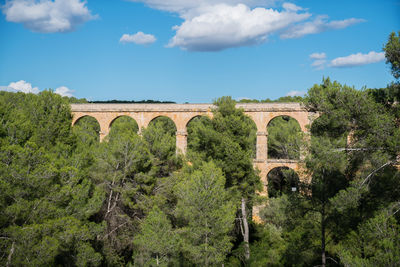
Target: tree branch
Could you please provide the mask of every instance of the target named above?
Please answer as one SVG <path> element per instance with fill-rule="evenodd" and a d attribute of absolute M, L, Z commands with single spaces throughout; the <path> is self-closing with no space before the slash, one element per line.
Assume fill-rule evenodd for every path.
<path fill-rule="evenodd" d="M 129 222 L 125 222 L 121 224 L 108 233 L 103 237 L 103 240 L 108 236 L 112 234 L 114 232 L 120 228 L 124 225 L 128 223 Z"/>

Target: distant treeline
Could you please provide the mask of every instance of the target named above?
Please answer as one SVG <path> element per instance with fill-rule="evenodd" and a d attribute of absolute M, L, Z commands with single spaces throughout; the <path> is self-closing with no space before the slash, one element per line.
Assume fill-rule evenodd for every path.
<path fill-rule="evenodd" d="M 72 97 L 67 100 L 71 103 L 103 103 L 124 104 L 132 103 L 140 104 L 138 103 L 151 104 L 174 104 L 177 102 L 173 101 L 169 101 L 149 100 L 137 100 L 139 101 L 133 100 L 101 100 L 89 101 L 83 98 L 82 99 L 78 99 L 74 97 Z M 299 96 L 285 96 L 274 100 L 272 100 L 268 98 L 264 100 L 250 99 L 244 99 L 238 100 L 235 102 L 242 103 L 270 103 L 277 102 L 281 103 L 286 102 L 301 102 L 303 101 L 303 97 Z"/>
<path fill-rule="evenodd" d="M 155 103 L 168 104 L 172 104 L 177 102 L 171 101 L 167 101 L 149 100 L 141 100 L 137 101 L 133 100 L 107 100 L 103 101 L 88 101 L 88 103 L 146 103 L 151 104 Z"/>
<path fill-rule="evenodd" d="M 294 102 L 301 102 L 303 101 L 303 97 L 299 96 L 286 96 L 273 100 L 272 100 L 268 98 L 264 100 L 250 99 L 242 99 L 236 102 L 243 103 L 272 103 L 277 102 L 281 103 Z"/>

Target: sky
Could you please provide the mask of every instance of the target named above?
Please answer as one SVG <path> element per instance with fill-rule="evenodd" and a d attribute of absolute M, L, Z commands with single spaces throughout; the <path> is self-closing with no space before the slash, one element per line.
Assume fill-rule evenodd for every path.
<path fill-rule="evenodd" d="M 196 103 L 208 103 L 221 96 L 228 95 L 236 99 L 274 99 L 288 95 L 302 95 L 315 84 L 321 83 L 323 76 L 356 88 L 383 88 L 393 80 L 382 49 L 392 31 L 400 31 L 400 0 L 326 0 L 320 1 L 302 0 L 88 0 L 0 0 L 0 90 L 37 93 L 49 88 L 61 95 L 94 100 L 154 100 Z"/>

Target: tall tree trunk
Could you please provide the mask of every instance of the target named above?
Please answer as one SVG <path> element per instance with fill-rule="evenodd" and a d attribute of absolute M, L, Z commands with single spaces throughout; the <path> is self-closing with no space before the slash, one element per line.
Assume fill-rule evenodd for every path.
<path fill-rule="evenodd" d="M 12 255 L 13 255 L 15 248 L 15 242 L 13 242 L 9 253 L 7 261 L 6 266 L 7 267 L 11 266 Z"/>
<path fill-rule="evenodd" d="M 243 197 L 241 200 L 241 201 L 242 221 L 244 230 L 242 233 L 244 241 L 245 255 L 246 260 L 249 260 L 250 256 L 249 239 L 249 228 L 247 219 L 246 208 L 246 201 Z"/>
<path fill-rule="evenodd" d="M 325 267 L 326 265 L 326 253 L 325 248 L 326 244 L 325 235 L 325 203 L 324 201 L 322 205 L 321 220 L 321 244 L 322 256 L 321 254 L 322 260 L 322 267 Z"/>

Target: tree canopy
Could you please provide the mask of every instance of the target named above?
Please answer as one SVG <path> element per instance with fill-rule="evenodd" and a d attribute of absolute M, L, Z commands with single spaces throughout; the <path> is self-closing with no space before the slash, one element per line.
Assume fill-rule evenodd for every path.
<path fill-rule="evenodd" d="M 286 167 L 275 168 L 266 176 L 269 198 L 259 196 L 261 181 L 254 162 L 257 128 L 230 96 L 216 99 L 212 118 L 196 117 L 188 125 L 188 151 L 186 156 L 176 152 L 176 125 L 166 117 L 155 118 L 147 128 L 140 129 L 132 118 L 120 117 L 113 121 L 109 134 L 100 143 L 99 136 L 100 125 L 93 117 L 83 117 L 72 126 L 70 103 L 86 101 L 60 96 L 51 91 L 32 94 L 0 92 L 0 266 L 303 266 L 400 266 L 400 174 L 399 170 L 400 132 L 399 81 L 390 83 L 386 88 L 358 90 L 327 78 L 320 83 L 312 86 L 304 97 L 284 97 L 277 101 L 300 101 L 308 111 L 318 113 L 306 133 L 302 133 L 297 122 L 289 117 L 277 117 L 268 125 L 269 156 L 299 163 L 298 173 Z M 398 80 L 398 36 L 392 32 L 384 51 L 394 77 Z M 256 209 L 263 223 L 255 224 L 252 214 Z"/>

